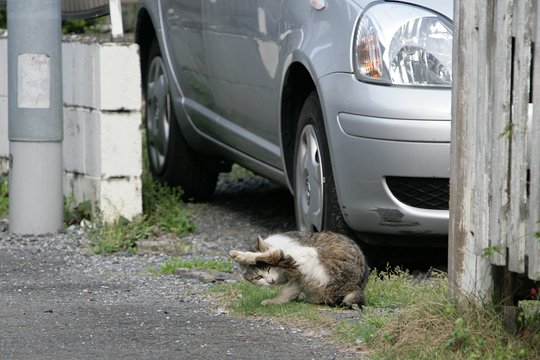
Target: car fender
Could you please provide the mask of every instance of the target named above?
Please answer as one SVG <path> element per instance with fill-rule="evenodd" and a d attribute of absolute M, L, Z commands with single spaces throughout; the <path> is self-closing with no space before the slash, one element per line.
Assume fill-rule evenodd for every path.
<path fill-rule="evenodd" d="M 318 87 L 318 79 L 330 73 L 342 72 L 353 73 L 352 54 L 352 49 L 357 20 L 367 1 L 353 1 L 327 2 L 325 9 L 317 10 L 312 7 L 309 0 L 284 1 L 284 6 L 282 22 L 282 42 L 281 47 L 283 63 L 281 78 L 280 109 L 283 107 L 283 96 L 291 66 L 301 64 L 309 74 L 319 95 L 324 114 L 324 96 Z M 291 192 L 292 189 L 284 155 L 282 159 L 288 185 Z M 287 150 L 281 137 L 280 142 L 280 148 L 283 155 Z M 284 119 L 279 119 L 280 133 L 284 131 L 281 127 Z M 294 24 L 304 24 L 294 28 Z M 336 21 L 332 18 L 339 18 L 341 21 Z"/>

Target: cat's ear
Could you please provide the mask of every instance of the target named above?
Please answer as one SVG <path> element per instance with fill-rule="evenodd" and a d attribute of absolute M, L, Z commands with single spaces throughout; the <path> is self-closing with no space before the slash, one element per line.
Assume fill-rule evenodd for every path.
<path fill-rule="evenodd" d="M 256 250 L 260 252 L 264 252 L 268 250 L 268 246 L 264 241 L 264 239 L 260 236 L 258 236 L 256 247 Z"/>

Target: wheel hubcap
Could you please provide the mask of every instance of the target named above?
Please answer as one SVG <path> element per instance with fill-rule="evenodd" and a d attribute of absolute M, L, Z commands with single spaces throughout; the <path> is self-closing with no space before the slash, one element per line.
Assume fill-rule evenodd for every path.
<path fill-rule="evenodd" d="M 308 124 L 302 131 L 296 157 L 295 182 L 295 190 L 296 214 L 298 225 L 300 230 L 309 231 L 318 231 L 322 230 L 324 192 L 324 177 L 319 144 L 314 127 Z"/>
<path fill-rule="evenodd" d="M 157 173 L 162 173 L 164 169 L 169 144 L 170 132 L 170 99 L 168 91 L 168 82 L 163 61 L 160 57 L 155 57 L 152 61 L 149 67 L 146 96 L 146 122 L 149 156 L 151 165 Z"/>
<path fill-rule="evenodd" d="M 309 178 L 309 176 L 307 176 L 305 180 L 305 186 L 304 195 L 306 199 L 307 204 L 309 207 L 310 203 L 310 196 L 311 188 Z"/>

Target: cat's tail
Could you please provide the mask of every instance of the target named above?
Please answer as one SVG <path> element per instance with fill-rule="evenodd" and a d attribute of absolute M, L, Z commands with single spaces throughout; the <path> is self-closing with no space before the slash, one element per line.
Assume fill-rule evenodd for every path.
<path fill-rule="evenodd" d="M 367 283 L 369 279 L 370 272 L 370 268 L 365 258 L 364 260 L 364 268 L 363 275 L 360 280 L 358 284 L 359 288 L 363 290 L 367 284 Z"/>

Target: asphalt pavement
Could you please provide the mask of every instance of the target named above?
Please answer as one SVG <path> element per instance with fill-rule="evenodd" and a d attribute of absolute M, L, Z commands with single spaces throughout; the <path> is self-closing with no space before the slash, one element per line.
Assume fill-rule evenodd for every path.
<path fill-rule="evenodd" d="M 147 268 L 163 262 L 163 255 L 127 255 L 101 256 L 88 253 L 87 240 L 81 229 L 71 229 L 65 234 L 35 237 L 22 237 L 9 234 L 4 219 L 0 227 L 0 359 L 223 359 L 340 359 L 350 357 L 334 343 L 316 336 L 308 336 L 300 329 L 275 323 L 269 319 L 252 319 L 236 317 L 213 302 L 206 291 L 210 285 L 193 279 L 176 276 L 159 276 L 150 274 Z"/>

